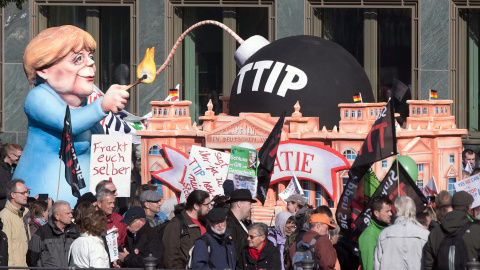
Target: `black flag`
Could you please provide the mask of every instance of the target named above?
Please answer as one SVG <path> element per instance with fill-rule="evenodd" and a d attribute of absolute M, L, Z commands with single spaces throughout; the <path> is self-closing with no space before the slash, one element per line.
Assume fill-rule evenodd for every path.
<path fill-rule="evenodd" d="M 276 158 L 279 142 L 280 144 L 280 138 L 282 131 L 286 112 L 284 111 L 266 140 L 262 146 L 259 152 L 259 158 L 260 164 L 258 168 L 257 179 L 258 177 L 257 192 L 257 198 L 263 205 L 266 199 L 269 185 Z"/>
<path fill-rule="evenodd" d="M 395 124 L 392 100 L 389 100 L 387 104 L 380 112 L 377 119 L 373 125 L 364 142 L 352 166 L 352 168 L 368 164 L 371 164 L 375 162 L 397 154 L 396 141 L 396 136 L 394 122 Z"/>
<path fill-rule="evenodd" d="M 73 141 L 72 132 L 71 120 L 69 107 L 67 104 L 66 111 L 64 121 L 64 128 L 63 128 L 61 144 L 59 155 L 60 159 L 64 162 L 65 166 L 65 178 L 67 182 L 72 188 L 72 195 L 78 198 L 80 197 L 80 189 L 85 188 L 86 186 L 84 180 L 76 154 Z"/>
<path fill-rule="evenodd" d="M 417 213 L 423 212 L 428 202 L 427 199 L 410 176 L 399 161 L 398 164 L 398 173 L 397 170 L 397 165 L 395 161 L 372 197 L 382 196 L 386 196 L 393 202 L 399 196 L 407 196 L 413 199 L 415 203 Z M 371 199 L 355 222 L 355 226 L 353 230 L 353 235 L 358 237 L 368 225 L 372 214 L 370 209 L 371 205 Z M 400 185 L 400 188 L 397 186 Z"/>
<path fill-rule="evenodd" d="M 353 237 L 352 230 L 356 228 L 354 222 L 363 211 L 365 207 L 364 196 L 364 183 L 363 178 L 366 173 L 374 162 L 388 157 L 397 153 L 396 144 L 396 136 L 394 123 L 395 123 L 392 105 L 391 99 L 381 111 L 378 116 L 362 146 L 348 174 L 350 178 L 344 188 L 337 207 L 336 216 L 336 220 L 344 234 Z"/>

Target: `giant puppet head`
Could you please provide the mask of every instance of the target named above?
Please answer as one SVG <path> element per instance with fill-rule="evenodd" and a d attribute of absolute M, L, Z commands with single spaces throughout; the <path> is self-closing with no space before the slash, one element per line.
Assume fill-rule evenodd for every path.
<path fill-rule="evenodd" d="M 237 115 L 241 112 L 247 112 L 270 113 L 274 116 L 279 116 L 285 109 L 289 115 L 294 111 L 293 105 L 299 100 L 303 116 L 319 117 L 320 126 L 324 125 L 330 129 L 340 121 L 339 103 L 351 103 L 354 95 L 360 92 L 364 102 L 370 102 L 374 100 L 370 83 L 363 68 L 352 55 L 339 45 L 319 37 L 309 36 L 292 36 L 275 41 L 270 44 L 261 43 L 262 48 L 255 52 L 246 52 L 252 54 L 239 61 L 240 70 L 232 87 L 230 98 L 230 115 Z M 254 37 L 255 43 L 259 45 L 258 36 Z M 248 46 L 248 38 L 242 46 Z"/>

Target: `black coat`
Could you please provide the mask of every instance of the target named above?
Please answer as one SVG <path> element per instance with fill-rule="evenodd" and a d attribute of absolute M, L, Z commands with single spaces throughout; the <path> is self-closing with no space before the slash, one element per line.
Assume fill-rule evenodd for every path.
<path fill-rule="evenodd" d="M 237 265 L 240 260 L 242 250 L 248 243 L 247 238 L 248 234 L 244 229 L 240 223 L 231 210 L 229 210 L 227 214 L 227 223 L 226 232 L 230 234 L 232 236 L 235 248 L 235 250 Z"/>
<path fill-rule="evenodd" d="M 124 267 L 129 268 L 145 268 L 143 258 L 149 256 L 147 255 L 151 253 L 153 257 L 157 258 L 157 263 L 155 268 L 157 268 L 160 261 L 158 260 L 161 256 L 159 249 L 161 245 L 159 236 L 155 230 L 147 223 L 136 233 L 136 237 L 134 242 L 134 236 L 129 230 L 126 238 L 127 250 L 129 253 L 124 260 Z"/>
<path fill-rule="evenodd" d="M 4 208 L 6 203 L 7 193 L 7 187 L 12 178 L 12 167 L 8 164 L 2 159 L 0 157 L 0 210 Z"/>
<path fill-rule="evenodd" d="M 279 250 L 274 245 L 270 240 L 266 240 L 266 244 L 260 254 L 258 261 L 255 261 L 250 255 L 248 251 L 248 246 L 244 247 L 241 254 L 241 260 L 237 264 L 237 270 L 264 269 L 271 270 L 275 270 L 282 269 L 280 254 Z"/>

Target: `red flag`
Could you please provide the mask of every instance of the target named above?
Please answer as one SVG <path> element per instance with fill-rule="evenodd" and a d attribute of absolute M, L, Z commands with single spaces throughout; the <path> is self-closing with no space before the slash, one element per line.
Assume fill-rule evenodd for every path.
<path fill-rule="evenodd" d="M 65 178 L 67 182 L 72 188 L 72 193 L 75 197 L 80 198 L 80 189 L 85 188 L 86 186 L 84 180 L 76 154 L 74 145 L 73 140 L 71 122 L 69 106 L 67 104 L 66 109 L 64 121 L 64 128 L 63 128 L 61 144 L 59 155 L 60 159 L 64 162 L 65 166 Z"/>
<path fill-rule="evenodd" d="M 260 164 L 258 168 L 257 175 L 258 180 L 257 189 L 257 198 L 263 205 L 266 199 L 268 188 L 270 184 L 271 175 L 273 170 L 276 158 L 279 142 L 280 144 L 280 138 L 282 131 L 286 112 L 284 111 L 277 122 L 272 131 L 265 142 L 262 146 L 259 152 L 259 158 Z"/>

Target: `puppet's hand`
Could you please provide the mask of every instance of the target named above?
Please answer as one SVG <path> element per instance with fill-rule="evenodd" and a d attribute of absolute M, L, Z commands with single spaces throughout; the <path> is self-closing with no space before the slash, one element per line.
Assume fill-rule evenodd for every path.
<path fill-rule="evenodd" d="M 107 113 L 111 111 L 112 113 L 116 113 L 124 108 L 126 103 L 129 96 L 129 92 L 124 90 L 122 90 L 126 87 L 122 85 L 113 84 L 108 90 L 105 94 L 101 103 L 102 110 Z"/>

